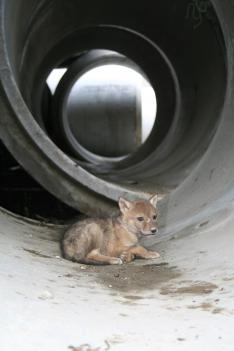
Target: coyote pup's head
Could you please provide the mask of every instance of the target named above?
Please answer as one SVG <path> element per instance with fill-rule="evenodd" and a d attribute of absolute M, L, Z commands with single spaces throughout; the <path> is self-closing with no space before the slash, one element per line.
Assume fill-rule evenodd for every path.
<path fill-rule="evenodd" d="M 158 196 L 154 194 L 148 201 L 144 200 L 134 201 L 129 201 L 123 198 L 119 198 L 119 205 L 122 216 L 121 215 L 122 224 L 131 232 L 135 234 L 144 236 L 151 235 L 155 234 L 158 230 L 157 225 L 157 220 L 158 212 L 156 207 L 157 203 Z"/>

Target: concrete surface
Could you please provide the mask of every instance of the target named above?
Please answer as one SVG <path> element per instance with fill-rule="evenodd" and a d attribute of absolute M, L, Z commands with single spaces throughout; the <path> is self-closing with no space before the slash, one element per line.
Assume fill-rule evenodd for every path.
<path fill-rule="evenodd" d="M 63 228 L 22 219 L 3 210 L 0 213 L 0 308 L 1 312 L 0 327 L 0 351 L 16 350 L 21 351 L 66 351 L 70 345 L 86 351 L 100 350 L 127 351 L 187 351 L 195 350 L 232 351 L 234 339 L 234 271 L 233 258 L 234 236 L 230 230 L 234 224 L 234 218 L 226 216 L 222 222 L 208 226 L 206 222 L 194 229 L 181 232 L 166 240 L 161 237 L 156 247 L 162 255 L 162 259 L 151 261 L 139 260 L 127 265 L 116 267 L 100 267 L 86 266 L 66 261 L 60 257 L 59 240 Z M 90 348 L 79 348 L 83 343 L 88 343 Z"/>

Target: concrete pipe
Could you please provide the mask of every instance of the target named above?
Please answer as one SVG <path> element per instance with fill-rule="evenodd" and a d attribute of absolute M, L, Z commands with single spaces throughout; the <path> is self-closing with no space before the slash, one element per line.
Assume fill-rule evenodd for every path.
<path fill-rule="evenodd" d="M 4 259 L 0 270 L 3 277 L 2 301 L 7 301 L 1 308 L 4 317 L 1 321 L 3 350 L 38 350 L 65 349 L 70 344 L 79 349 L 81 344 L 90 343 L 90 349 L 137 350 L 188 350 L 203 349 L 233 351 L 233 303 L 234 273 L 233 269 L 234 177 L 233 157 L 234 151 L 233 131 L 234 91 L 234 21 L 234 1 L 214 0 L 147 1 L 143 3 L 130 0 L 114 2 L 103 0 L 93 3 L 74 0 L 67 1 L 57 0 L 0 0 L 0 7 L 0 58 L 1 98 L 0 136 L 6 146 L 22 166 L 50 192 L 67 204 L 87 214 L 108 214 L 116 211 L 116 201 L 121 195 L 130 198 L 147 197 L 157 191 L 160 195 L 160 231 L 156 240 L 149 240 L 145 245 L 156 246 L 162 255 L 162 261 L 148 263 L 140 262 L 114 269 L 110 267 L 102 268 L 86 267 L 67 262 L 61 258 L 58 244 L 63 228 L 25 220 L 1 210 L 1 255 Z M 45 123 L 50 116 L 45 99 L 51 100 L 45 81 L 55 67 L 69 67 L 78 58 L 94 49 L 114 51 L 134 62 L 149 80 L 157 95 L 157 117 L 151 135 L 137 150 L 118 162 L 105 161 L 100 164 L 82 161 L 59 148 L 52 139 Z"/>
<path fill-rule="evenodd" d="M 47 189 L 69 205 L 87 214 L 112 212 L 119 196 L 128 194 L 131 198 L 148 195 L 161 190 L 179 189 L 180 185 L 192 180 L 187 178 L 207 154 L 207 150 L 214 145 L 214 137 L 218 138 L 220 126 L 226 113 L 225 99 L 226 95 L 228 54 L 225 42 L 227 35 L 224 31 L 217 6 L 208 3 L 204 11 L 189 1 L 183 1 L 173 6 L 168 2 L 158 2 L 156 13 L 147 10 L 142 21 L 137 20 L 138 15 L 142 10 L 141 6 L 127 2 L 130 9 L 123 17 L 121 4 L 113 6 L 104 1 L 98 4 L 98 11 L 75 1 L 70 1 L 69 6 L 62 2 L 26 1 L 1 1 L 2 29 L 1 33 L 2 87 L 1 99 L 4 112 L 1 119 L 1 137 L 8 148 L 22 165 Z M 43 112 L 47 77 L 54 68 L 64 66 L 68 67 L 76 58 L 91 50 L 101 48 L 117 52 L 125 56 L 141 69 L 157 93 L 158 108 L 156 121 L 150 136 L 141 147 L 119 162 L 107 162 L 99 167 L 91 163 L 86 165 L 71 157 L 55 146 L 47 132 Z M 17 20 L 11 24 L 12 12 Z M 196 209 L 205 202 L 201 200 L 197 204 Z M 170 197 L 177 197 L 177 190 Z M 182 189 L 183 196 L 190 198 Z M 146 9 L 152 8 L 150 1 Z M 203 200 L 204 190 L 199 198 Z M 196 18 L 197 10 L 200 17 Z"/>

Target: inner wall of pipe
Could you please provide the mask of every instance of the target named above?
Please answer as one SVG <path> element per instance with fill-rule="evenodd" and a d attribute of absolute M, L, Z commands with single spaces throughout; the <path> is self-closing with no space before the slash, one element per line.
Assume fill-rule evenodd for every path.
<path fill-rule="evenodd" d="M 22 0 L 17 1 L 10 0 L 5 5 L 7 14 L 14 13 L 18 19 L 9 31 L 8 50 L 12 69 L 22 95 L 35 120 L 44 128 L 42 121 L 42 100 L 46 79 L 54 68 L 67 66 L 69 62 L 90 50 L 97 49 L 112 50 L 124 55 L 138 65 L 148 78 L 157 96 L 158 110 L 157 119 L 149 137 L 141 147 L 123 160 L 117 163 L 104 175 L 100 175 L 98 169 L 88 170 L 99 177 L 120 185 L 130 184 L 135 191 L 139 190 L 168 192 L 179 186 L 191 172 L 205 153 L 216 132 L 224 99 L 226 80 L 226 60 L 222 33 L 213 7 L 209 4 L 206 12 L 199 17 L 199 23 L 191 8 L 191 1 L 178 1 L 172 6 L 170 1 L 147 1 L 143 6 L 132 1 L 121 1 L 116 4 L 111 4 L 107 1 L 101 1 L 92 8 L 87 8 L 85 4 L 71 0 L 68 4 L 62 1 L 51 2 L 31 0 L 26 3 Z M 141 21 L 137 20 L 141 13 Z"/>

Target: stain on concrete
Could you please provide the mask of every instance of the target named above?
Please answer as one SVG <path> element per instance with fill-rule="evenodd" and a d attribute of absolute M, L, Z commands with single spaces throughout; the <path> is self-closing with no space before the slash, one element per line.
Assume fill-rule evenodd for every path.
<path fill-rule="evenodd" d="M 49 259 L 53 258 L 53 257 L 42 254 L 42 253 L 35 250 L 23 248 L 23 250 L 31 254 L 31 255 L 38 256 L 44 258 L 49 258 Z"/>
<path fill-rule="evenodd" d="M 181 276 L 181 274 L 178 269 L 170 267 L 167 263 L 156 263 L 138 264 L 134 263 L 117 266 L 86 266 L 86 274 L 91 274 L 95 281 L 99 282 L 103 286 L 107 288 L 111 286 L 112 290 L 115 290 L 121 292 L 139 292 L 156 288 L 161 286 L 161 284 L 166 283 L 172 280 Z M 129 294 L 131 300 L 141 299 L 141 297 L 134 294 Z M 81 274 L 79 266 L 75 269 L 77 273 Z"/>
<path fill-rule="evenodd" d="M 190 305 L 186 307 L 189 309 L 199 309 L 206 312 L 211 312 L 213 314 L 222 314 L 226 311 L 227 312 L 224 308 L 215 306 L 213 303 L 209 302 L 203 302 L 203 303 L 196 305 Z"/>
<path fill-rule="evenodd" d="M 214 308 L 214 310 L 212 312 L 212 314 L 221 314 L 226 311 L 224 310 L 226 309 L 219 307 L 218 307 Z"/>
<path fill-rule="evenodd" d="M 149 266 L 152 267 L 158 267 L 163 266 L 167 266 L 170 264 L 167 262 L 163 262 L 159 263 L 147 264 L 148 268 Z"/>
<path fill-rule="evenodd" d="M 211 303 L 207 302 L 204 302 L 198 305 L 190 305 L 186 307 L 189 309 L 200 309 L 204 311 L 211 311 L 214 307 L 215 306 Z"/>
<path fill-rule="evenodd" d="M 160 291 L 161 296 L 162 295 L 176 295 L 187 294 L 198 295 L 209 294 L 213 292 L 214 290 L 218 288 L 218 286 L 212 283 L 206 282 L 191 282 L 191 284 L 189 285 L 182 286 L 180 287 L 171 285 L 162 287 Z"/>
<path fill-rule="evenodd" d="M 199 224 L 200 229 L 201 228 L 208 225 L 209 224 L 209 220 L 205 221 Z"/>
<path fill-rule="evenodd" d="M 62 276 L 69 278 L 73 278 L 75 276 L 70 273 L 67 273 Z"/>

